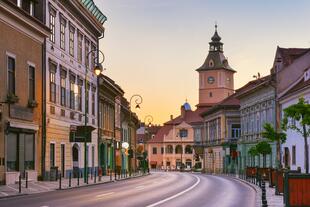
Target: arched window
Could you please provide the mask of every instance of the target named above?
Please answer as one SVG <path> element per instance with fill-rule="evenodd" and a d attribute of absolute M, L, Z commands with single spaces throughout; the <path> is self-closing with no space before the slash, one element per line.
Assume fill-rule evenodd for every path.
<path fill-rule="evenodd" d="M 193 152 L 192 147 L 189 145 L 188 144 L 185 148 L 185 154 L 192 154 Z"/>
<path fill-rule="evenodd" d="M 175 153 L 178 154 L 184 153 L 182 152 L 182 150 L 183 152 L 182 147 L 181 145 L 177 145 L 175 149 Z"/>
<path fill-rule="evenodd" d="M 172 145 L 168 145 L 166 148 L 166 153 L 168 154 L 172 154 L 173 152 L 173 146 Z"/>

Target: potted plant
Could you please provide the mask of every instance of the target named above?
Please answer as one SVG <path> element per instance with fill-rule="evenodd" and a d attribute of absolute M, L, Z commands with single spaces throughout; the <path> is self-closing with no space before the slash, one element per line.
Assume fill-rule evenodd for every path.
<path fill-rule="evenodd" d="M 28 100 L 28 107 L 30 108 L 34 108 L 38 106 L 38 103 L 34 100 Z"/>
<path fill-rule="evenodd" d="M 6 102 L 10 104 L 13 104 L 18 102 L 19 100 L 19 98 L 13 93 L 8 93 L 7 96 Z"/>

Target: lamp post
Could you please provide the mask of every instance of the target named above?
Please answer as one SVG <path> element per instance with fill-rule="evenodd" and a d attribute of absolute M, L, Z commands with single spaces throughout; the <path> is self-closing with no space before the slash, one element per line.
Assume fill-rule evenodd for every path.
<path fill-rule="evenodd" d="M 146 127 L 146 126 L 149 128 L 151 127 L 153 121 L 153 117 L 151 115 L 147 115 L 147 117 L 146 115 L 144 119 L 145 129 Z M 144 147 L 144 153 L 147 153 L 146 148 L 146 143 L 145 136 L 143 141 Z M 144 173 L 145 173 L 147 165 L 146 160 L 146 158 L 144 160 L 144 167 L 143 165 L 144 169 Z M 146 156 L 147 158 L 147 154 L 145 154 L 145 158 Z M 147 125 L 146 124 L 147 121 L 148 123 L 148 125 Z"/>
<path fill-rule="evenodd" d="M 87 183 L 88 178 L 87 159 L 87 138 L 86 140 L 87 132 L 86 128 L 87 126 L 87 117 L 88 105 L 87 101 L 89 101 L 90 100 L 86 99 L 87 89 L 87 75 L 88 71 L 86 66 L 85 72 L 84 87 L 84 129 L 84 183 Z M 93 57 L 93 61 L 95 64 L 93 71 L 96 75 L 97 76 L 99 76 L 103 70 L 102 64 L 104 61 L 104 56 L 103 52 L 98 49 L 99 50 L 92 50 L 88 52 L 86 56 L 88 57 L 91 53 L 97 52 L 97 56 L 95 56 Z M 101 53 L 103 57 L 101 62 L 99 62 L 99 53 Z"/>
<path fill-rule="evenodd" d="M 129 102 L 130 106 L 130 112 L 129 127 L 131 124 L 131 118 L 132 114 L 131 107 L 132 101 L 134 100 L 136 105 L 135 107 L 136 109 L 140 109 L 140 105 L 143 101 L 143 100 L 142 96 L 138 94 L 133 94 L 135 95 L 132 95 Z M 134 159 L 135 165 L 134 163 L 135 169 L 136 171 L 136 137 L 135 135 L 134 146 L 135 146 L 134 153 Z"/>

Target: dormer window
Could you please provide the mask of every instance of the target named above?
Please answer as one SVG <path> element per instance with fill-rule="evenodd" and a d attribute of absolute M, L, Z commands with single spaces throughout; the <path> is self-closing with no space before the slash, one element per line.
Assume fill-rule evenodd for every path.
<path fill-rule="evenodd" d="M 209 62 L 209 67 L 214 67 L 214 61 L 211 59 Z"/>

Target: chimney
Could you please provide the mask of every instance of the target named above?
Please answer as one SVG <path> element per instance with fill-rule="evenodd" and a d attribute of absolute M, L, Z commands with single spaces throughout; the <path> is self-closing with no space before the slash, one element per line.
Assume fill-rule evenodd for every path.
<path fill-rule="evenodd" d="M 170 115 L 170 120 L 173 120 L 173 115 Z"/>
<path fill-rule="evenodd" d="M 186 113 L 185 107 L 182 105 L 181 108 L 181 117 L 184 118 Z"/>

